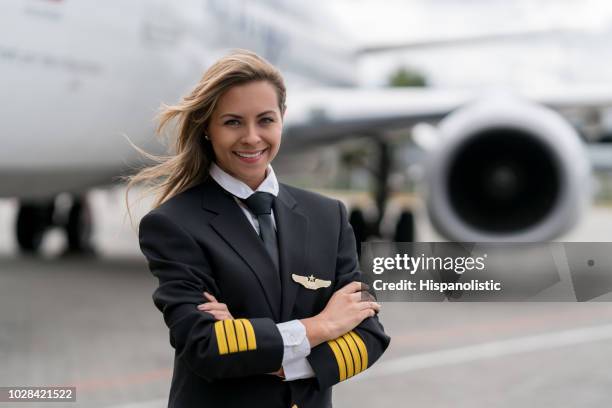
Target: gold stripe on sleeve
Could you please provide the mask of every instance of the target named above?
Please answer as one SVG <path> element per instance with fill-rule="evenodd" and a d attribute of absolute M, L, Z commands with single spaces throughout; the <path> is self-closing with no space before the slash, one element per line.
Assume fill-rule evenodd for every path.
<path fill-rule="evenodd" d="M 338 345 L 335 340 L 329 340 L 327 343 L 331 349 L 337 361 L 339 372 L 339 381 L 343 381 L 347 378 L 346 374 L 346 370 L 344 358 L 342 353 Z"/>
<path fill-rule="evenodd" d="M 217 341 L 220 356 L 228 353 L 228 349 L 226 339 L 225 332 L 223 324 L 223 321 L 217 321 L 214 325 Z"/>
<path fill-rule="evenodd" d="M 354 340 L 348 333 L 347 333 L 342 336 L 346 342 L 350 350 L 353 359 L 355 375 L 362 371 L 360 353 Z"/>
<path fill-rule="evenodd" d="M 368 366 L 368 352 L 366 347 L 363 341 L 359 335 L 353 331 L 349 332 L 349 333 L 354 340 L 361 354 L 361 371 L 364 371 Z"/>
<path fill-rule="evenodd" d="M 229 351 L 229 353 L 234 353 L 238 351 L 238 349 L 236 335 L 234 327 L 233 320 L 229 319 L 223 321 L 224 323 L 227 340 Z"/>
<path fill-rule="evenodd" d="M 347 345 L 346 341 L 341 337 L 340 337 L 336 339 L 336 340 L 342 351 L 347 367 L 347 378 L 351 378 L 354 374 L 354 366 L 352 357 L 348 346 Z"/>
<path fill-rule="evenodd" d="M 246 333 L 247 340 L 248 346 L 248 350 L 256 350 L 257 346 L 256 345 L 256 337 L 254 331 L 254 330 L 250 321 L 246 319 L 240 319 L 242 322 L 244 326 Z"/>
<path fill-rule="evenodd" d="M 243 323 L 241 319 L 237 319 L 239 320 L 234 320 L 236 331 L 239 351 L 246 351 L 247 349 L 247 343 L 245 329 Z"/>

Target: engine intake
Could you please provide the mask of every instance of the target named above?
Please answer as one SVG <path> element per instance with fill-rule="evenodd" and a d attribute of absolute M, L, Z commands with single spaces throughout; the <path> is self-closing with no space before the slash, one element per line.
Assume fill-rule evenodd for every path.
<path fill-rule="evenodd" d="M 480 242 L 503 241 L 538 241 L 549 240 L 559 236 L 574 225 L 590 195 L 590 166 L 582 141 L 571 125 L 555 112 L 541 106 L 510 98 L 495 98 L 469 105 L 451 114 L 441 122 L 439 127 L 441 142 L 428 161 L 427 172 L 428 189 L 427 206 L 431 221 L 440 232 L 451 240 Z"/>

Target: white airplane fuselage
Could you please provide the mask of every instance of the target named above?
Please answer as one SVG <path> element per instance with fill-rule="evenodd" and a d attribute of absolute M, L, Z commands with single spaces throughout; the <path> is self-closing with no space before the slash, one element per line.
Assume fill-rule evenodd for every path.
<path fill-rule="evenodd" d="M 280 6 L 283 2 L 271 1 L 260 2 L 203 0 L 162 1 L 136 0 L 106 1 L 103 7 L 96 1 L 77 1 L 14 0 L 2 2 L 0 17 L 0 136 L 3 143 L 0 152 L 0 197 L 14 196 L 27 199 L 50 197 L 62 192 L 82 192 L 93 186 L 111 182 L 112 178 L 142 163 L 141 157 L 126 141 L 125 136 L 148 151 L 161 153 L 162 146 L 154 139 L 155 115 L 161 103 L 174 103 L 196 83 L 208 65 L 232 48 L 250 48 L 280 67 L 289 83 L 343 85 L 354 83 L 355 76 L 354 61 L 345 40 L 319 26 L 315 15 L 307 14 L 296 15 Z"/>
<path fill-rule="evenodd" d="M 436 156 L 429 156 L 425 183 L 429 182 L 429 218 L 448 239 L 474 241 L 551 240 L 572 227 L 584 207 L 583 198 L 592 196 L 586 181 L 591 172 L 579 136 L 565 118 L 519 98 L 497 110 L 457 110 L 479 98 L 477 94 L 435 89 L 356 89 L 357 64 L 355 46 L 326 19 L 322 9 L 283 0 L 178 0 L 112 0 L 107 2 L 47 0 L 11 0 L 0 3 L 0 139 L 0 197 L 20 198 L 16 232 L 21 249 L 36 250 L 46 229 L 63 218 L 70 249 L 88 248 L 89 218 L 84 193 L 93 187 L 112 183 L 116 177 L 142 166 L 145 159 L 128 142 L 126 138 L 150 153 L 164 154 L 165 146 L 155 139 L 156 113 L 162 103 L 174 104 L 195 85 L 206 68 L 233 48 L 245 48 L 258 52 L 281 70 L 289 87 L 283 144 L 285 153 L 362 136 L 373 138 L 381 150 L 372 152 L 378 166 L 376 185 L 387 186 L 392 157 L 383 153 L 389 146 L 382 144 L 384 131 L 409 128 L 418 122 L 444 119 L 446 123 L 461 123 L 450 132 L 439 131 Z M 456 155 L 484 137 L 499 140 L 501 133 L 506 140 L 520 139 L 525 141 L 510 158 L 499 143 L 472 161 L 490 163 L 480 168 L 469 167 L 468 176 L 454 183 L 462 188 L 451 188 L 450 177 L 468 154 Z M 535 103 L 558 108 L 568 105 L 587 106 L 611 105 L 609 89 L 581 99 L 563 92 L 561 97 L 531 97 Z M 63 191 L 76 198 L 65 217 L 56 217 L 52 201 Z M 550 165 L 550 178 L 529 184 L 531 175 L 540 173 L 530 163 Z M 538 200 L 524 191 L 540 191 L 539 186 L 557 186 Z M 512 203 L 523 203 L 524 212 L 514 217 L 507 212 L 518 207 Z M 529 158 L 535 144 L 543 148 L 539 158 Z M 496 97 L 483 100 L 481 106 L 495 106 Z M 384 214 L 385 200 L 378 200 L 379 213 Z M 488 204 L 478 211 L 470 211 L 484 202 Z M 467 197 L 464 186 L 474 187 Z M 502 218 L 523 221 L 507 223 Z M 484 200 L 482 191 L 491 193 Z"/>

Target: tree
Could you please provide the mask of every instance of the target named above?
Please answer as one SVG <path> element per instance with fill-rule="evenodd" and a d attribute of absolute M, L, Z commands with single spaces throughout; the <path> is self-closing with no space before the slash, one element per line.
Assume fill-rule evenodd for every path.
<path fill-rule="evenodd" d="M 427 86 L 427 82 L 426 78 L 423 73 L 415 69 L 402 66 L 392 73 L 387 84 L 392 87 L 423 87 Z"/>

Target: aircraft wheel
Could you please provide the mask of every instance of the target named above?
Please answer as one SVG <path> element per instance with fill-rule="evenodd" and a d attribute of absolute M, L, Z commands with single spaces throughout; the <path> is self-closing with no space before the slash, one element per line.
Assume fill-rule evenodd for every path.
<path fill-rule="evenodd" d="M 363 213 L 361 209 L 357 208 L 351 210 L 349 217 L 349 222 L 352 226 L 355 237 L 357 249 L 358 256 L 362 255 L 361 254 L 361 243 L 366 241 L 368 236 L 368 227 Z"/>
<path fill-rule="evenodd" d="M 68 247 L 67 251 L 74 253 L 86 252 L 91 250 L 92 222 L 91 210 L 86 199 L 82 197 L 75 197 L 73 202 L 69 210 L 68 215 L 67 223 L 65 227 Z"/>
<path fill-rule="evenodd" d="M 16 224 L 16 237 L 19 248 L 22 252 L 29 253 L 34 253 L 39 250 L 46 230 L 52 225 L 52 221 L 54 209 L 54 204 L 52 202 L 48 204 L 33 204 L 21 203 L 18 212 Z"/>
<path fill-rule="evenodd" d="M 397 222 L 394 237 L 394 242 L 414 242 L 415 236 L 414 229 L 414 217 L 412 211 L 404 210 L 400 215 Z"/>

